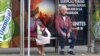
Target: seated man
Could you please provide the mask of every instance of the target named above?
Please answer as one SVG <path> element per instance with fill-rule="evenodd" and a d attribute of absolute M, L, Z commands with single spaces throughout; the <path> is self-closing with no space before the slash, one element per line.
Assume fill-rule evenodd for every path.
<path fill-rule="evenodd" d="M 75 43 L 76 39 L 75 41 L 75 36 L 73 32 L 72 31 L 72 24 L 71 26 L 72 23 L 70 17 L 69 17 L 66 15 L 67 11 L 67 10 L 66 6 L 60 6 L 59 8 L 59 12 L 60 12 L 58 16 L 56 17 L 55 22 L 55 26 L 59 36 L 60 36 L 60 40 L 59 38 L 61 48 L 60 53 L 62 55 L 64 55 L 64 49 L 66 41 L 66 39 L 68 39 L 70 44 L 70 48 L 69 49 L 68 54 L 74 55 L 75 53 L 73 51 Z"/>

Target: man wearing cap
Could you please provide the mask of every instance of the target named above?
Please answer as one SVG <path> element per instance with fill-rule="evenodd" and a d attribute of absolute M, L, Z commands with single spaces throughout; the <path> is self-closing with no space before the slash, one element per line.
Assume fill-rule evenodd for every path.
<path fill-rule="evenodd" d="M 64 55 L 64 49 L 67 38 L 70 45 L 69 49 L 68 54 L 75 55 L 75 53 L 73 51 L 76 39 L 75 40 L 75 36 L 73 32 L 72 31 L 72 23 L 70 17 L 69 17 L 66 15 L 67 11 L 67 10 L 66 6 L 63 5 L 59 7 L 59 14 L 60 15 L 56 16 L 55 22 L 55 26 L 58 34 L 60 38 L 59 40 L 60 44 L 59 42 L 60 46 L 61 50 L 60 48 L 60 54 L 63 55 Z"/>

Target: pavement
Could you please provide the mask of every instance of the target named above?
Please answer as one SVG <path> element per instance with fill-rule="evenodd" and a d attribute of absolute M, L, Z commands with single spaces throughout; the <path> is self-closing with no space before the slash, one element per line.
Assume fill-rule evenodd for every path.
<path fill-rule="evenodd" d="M 68 46 L 66 46 L 65 49 L 65 55 L 59 55 L 59 53 L 55 53 L 55 48 L 53 47 L 45 47 L 45 50 L 46 56 L 100 56 L 100 53 L 94 54 L 96 53 L 88 53 L 87 50 L 88 52 L 87 46 L 75 46 L 74 53 L 75 51 L 76 55 L 71 55 L 67 54 L 68 48 Z M 7 49 L 2 49 L 2 51 L 0 51 L 0 56 L 20 56 L 20 52 L 18 51 L 21 49 L 17 49 L 13 48 L 14 49 L 10 49 L 6 50 Z M 39 56 L 38 51 L 37 53 L 37 48 L 31 48 L 31 55 L 30 56 Z M 25 56 L 28 56 L 27 54 L 27 50 L 29 49 L 25 49 Z"/>

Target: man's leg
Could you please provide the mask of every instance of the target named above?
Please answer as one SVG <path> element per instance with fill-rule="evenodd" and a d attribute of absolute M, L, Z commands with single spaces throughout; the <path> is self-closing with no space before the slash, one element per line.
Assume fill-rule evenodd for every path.
<path fill-rule="evenodd" d="M 59 40 L 60 44 L 59 42 L 60 46 L 60 50 L 61 48 L 60 53 L 62 55 L 64 55 L 64 49 L 66 41 L 66 37 L 62 36 L 62 38 L 61 36 Z"/>
<path fill-rule="evenodd" d="M 72 33 L 71 32 L 70 37 L 68 40 L 70 45 L 69 50 L 69 52 L 67 53 L 74 55 L 73 48 L 74 50 L 74 46 L 76 41 L 74 33 Z"/>

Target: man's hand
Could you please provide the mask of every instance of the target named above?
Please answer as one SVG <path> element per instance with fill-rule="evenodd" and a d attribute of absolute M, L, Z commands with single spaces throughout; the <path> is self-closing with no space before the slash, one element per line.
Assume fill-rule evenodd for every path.
<path fill-rule="evenodd" d="M 68 32 L 67 37 L 70 38 L 70 33 L 69 34 Z"/>
<path fill-rule="evenodd" d="M 66 33 L 63 32 L 62 35 L 65 36 L 66 36 Z"/>

